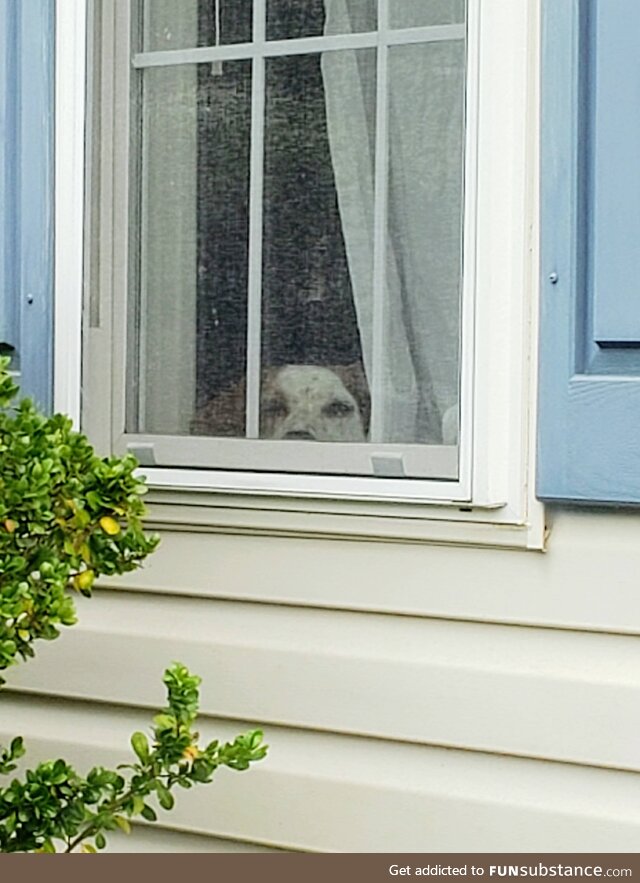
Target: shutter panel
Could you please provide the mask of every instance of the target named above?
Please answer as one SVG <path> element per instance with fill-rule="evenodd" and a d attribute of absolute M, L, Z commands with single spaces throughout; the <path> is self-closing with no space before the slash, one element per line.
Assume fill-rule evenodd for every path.
<path fill-rule="evenodd" d="M 538 494 L 541 498 L 631 504 L 640 502 L 640 53 L 640 4 L 635 0 L 545 0 L 543 24 L 542 212 L 542 280 L 538 476 Z"/>
<path fill-rule="evenodd" d="M 54 101 L 53 82 L 54 0 L 1 0 L 0 10 L 0 185 L 2 196 L 0 203 L 0 341 L 13 349 L 14 368 L 18 371 L 22 391 L 35 397 L 43 408 L 50 408 L 52 395 L 53 233 L 53 123 Z"/>

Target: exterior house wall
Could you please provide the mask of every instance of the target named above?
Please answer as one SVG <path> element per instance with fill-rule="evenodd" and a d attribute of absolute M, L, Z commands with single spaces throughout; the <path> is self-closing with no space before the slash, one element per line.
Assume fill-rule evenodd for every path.
<path fill-rule="evenodd" d="M 53 645 L 41 647 L 34 663 L 10 673 L 11 694 L 0 706 L 0 737 L 24 729 L 35 757 L 63 753 L 79 763 L 124 761 L 130 735 L 163 700 L 160 676 L 168 661 L 179 658 L 203 676 L 204 730 L 226 735 L 258 723 L 271 746 L 269 758 L 244 775 L 222 770 L 216 785 L 180 795 L 178 809 L 160 821 L 169 836 L 162 848 L 213 851 L 261 848 L 322 851 L 635 851 L 640 833 L 640 743 L 640 670 L 637 635 L 640 625 L 638 513 L 553 509 L 547 552 L 218 533 L 214 530 L 164 530 L 162 546 L 142 572 L 98 589 L 93 600 L 80 603 L 80 623 Z M 124 848 L 157 849 L 157 834 L 144 828 Z"/>
<path fill-rule="evenodd" d="M 222 769 L 215 786 L 182 793 L 177 808 L 155 827 L 138 826 L 131 839 L 114 838 L 113 848 L 125 851 L 250 851 L 275 849 L 325 851 L 636 851 L 640 833 L 640 669 L 638 635 L 640 628 L 640 511 L 549 506 L 547 551 L 313 534 L 303 513 L 255 529 L 232 527 L 219 511 L 166 500 L 151 512 L 163 544 L 141 572 L 99 586 L 92 601 L 79 600 L 80 623 L 52 645 L 39 646 L 36 661 L 8 673 L 9 686 L 0 703 L 0 742 L 21 731 L 28 738 L 31 760 L 63 754 L 80 766 L 126 761 L 129 737 L 165 701 L 160 677 L 167 663 L 178 658 L 203 677 L 203 732 L 225 736 L 259 724 L 272 748 L 267 759 L 245 775 Z M 68 278 L 67 257 L 57 261 L 60 278 Z"/>

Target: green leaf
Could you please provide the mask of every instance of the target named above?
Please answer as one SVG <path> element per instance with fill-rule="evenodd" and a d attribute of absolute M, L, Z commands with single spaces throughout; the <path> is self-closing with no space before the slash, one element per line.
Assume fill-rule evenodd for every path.
<path fill-rule="evenodd" d="M 131 738 L 131 744 L 134 751 L 142 763 L 145 764 L 148 762 L 150 754 L 148 739 L 144 733 L 138 731 L 133 734 Z"/>
<path fill-rule="evenodd" d="M 125 817 L 121 816 L 115 816 L 114 819 L 117 825 L 124 833 L 129 834 L 131 833 L 131 826 L 129 822 Z"/>
<path fill-rule="evenodd" d="M 98 833 L 95 838 L 95 844 L 100 851 L 106 847 L 106 839 L 102 833 Z"/>
<path fill-rule="evenodd" d="M 148 821 L 157 821 L 157 815 L 151 806 L 145 804 L 141 812 L 142 817 Z"/>
<path fill-rule="evenodd" d="M 158 796 L 158 800 L 162 808 L 166 810 L 171 810 L 173 807 L 175 802 L 173 796 L 165 786 L 159 781 L 156 784 L 156 791 Z"/>
<path fill-rule="evenodd" d="M 23 739 L 22 737 L 17 737 L 12 740 L 10 747 L 10 754 L 11 758 L 16 759 L 24 755 L 25 751 Z"/>

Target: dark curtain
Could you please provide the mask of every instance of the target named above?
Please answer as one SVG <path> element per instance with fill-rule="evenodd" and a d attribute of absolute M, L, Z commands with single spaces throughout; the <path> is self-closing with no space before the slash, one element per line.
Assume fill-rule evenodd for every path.
<path fill-rule="evenodd" d="M 318 55 L 267 59 L 266 91 L 262 332 L 262 364 L 268 366 L 292 363 L 329 365 L 361 363 L 362 356 L 328 141 L 323 82 Z M 199 65 L 198 96 L 198 343 L 197 383 L 199 404 L 240 380 L 245 374 L 247 317 L 249 170 L 251 99 L 251 65 L 246 62 L 224 62 L 221 74 L 207 64 Z M 270 0 L 267 27 L 270 40 L 323 34 L 325 13 L 323 0 Z M 250 33 L 251 3 L 226 2 L 221 5 L 221 42 L 245 41 Z M 215 44 L 214 0 L 200 3 L 200 45 Z"/>

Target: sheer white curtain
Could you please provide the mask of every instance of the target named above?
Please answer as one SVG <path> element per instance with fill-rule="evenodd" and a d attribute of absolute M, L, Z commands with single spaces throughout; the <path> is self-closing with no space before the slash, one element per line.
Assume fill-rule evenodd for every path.
<path fill-rule="evenodd" d="M 388 241 L 384 311 L 385 339 L 382 355 L 380 400 L 382 441 L 397 442 L 456 443 L 459 378 L 462 194 L 465 47 L 462 40 L 392 47 L 389 52 L 389 140 Z M 325 52 L 322 62 L 330 145 L 340 210 L 367 374 L 371 381 L 373 352 L 373 246 L 376 62 L 374 50 Z M 392 4 L 392 26 L 400 27 L 462 22 L 464 0 L 404 0 Z M 376 29 L 376 0 L 326 0 L 326 34 Z"/>

